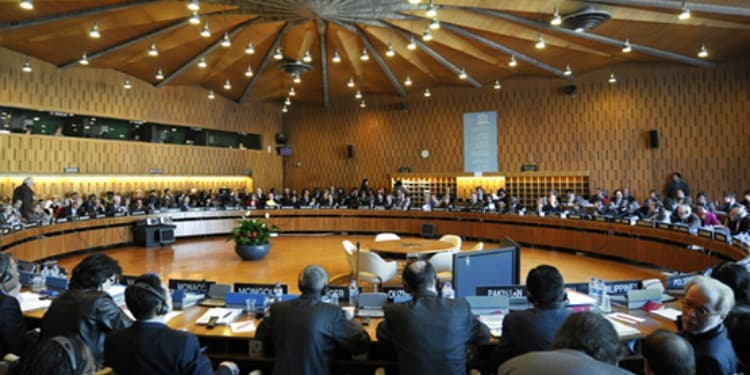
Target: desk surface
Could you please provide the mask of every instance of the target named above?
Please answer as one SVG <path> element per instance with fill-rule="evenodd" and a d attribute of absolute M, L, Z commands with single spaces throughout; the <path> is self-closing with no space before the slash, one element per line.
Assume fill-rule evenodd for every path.
<path fill-rule="evenodd" d="M 365 242 L 362 246 L 363 249 L 367 249 L 374 252 L 406 256 L 415 255 L 414 256 L 431 254 L 446 251 L 454 247 L 454 245 L 448 242 L 429 239 L 409 238 L 409 239 L 375 242 Z"/>

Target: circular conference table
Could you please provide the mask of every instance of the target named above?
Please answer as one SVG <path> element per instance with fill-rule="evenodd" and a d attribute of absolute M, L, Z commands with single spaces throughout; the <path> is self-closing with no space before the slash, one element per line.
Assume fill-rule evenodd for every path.
<path fill-rule="evenodd" d="M 435 233 L 450 233 L 467 238 L 491 243 L 498 242 L 506 236 L 525 246 L 576 251 L 650 265 L 681 272 L 693 272 L 703 270 L 723 260 L 739 260 L 747 256 L 748 251 L 743 247 L 710 237 L 698 236 L 681 231 L 617 222 L 489 213 L 314 209 L 282 210 L 255 210 L 246 214 L 262 219 L 266 213 L 270 214 L 270 223 L 277 225 L 282 233 L 372 233 L 391 232 L 412 236 L 420 236 L 423 224 L 433 224 Z M 12 253 L 16 259 L 36 261 L 86 250 L 134 243 L 133 226 L 147 217 L 142 215 L 70 222 L 30 228 L 2 235 L 0 239 L 0 250 Z M 174 234 L 176 238 L 228 234 L 246 210 L 211 210 L 202 211 L 164 212 L 152 216 L 171 216 L 175 227 Z"/>
<path fill-rule="evenodd" d="M 408 238 L 410 239 L 381 241 L 379 242 L 366 242 L 361 245 L 361 248 L 377 253 L 385 258 L 404 259 L 415 258 L 413 257 L 422 258 L 437 253 L 446 251 L 451 249 L 455 246 L 448 242 L 431 239 Z"/>

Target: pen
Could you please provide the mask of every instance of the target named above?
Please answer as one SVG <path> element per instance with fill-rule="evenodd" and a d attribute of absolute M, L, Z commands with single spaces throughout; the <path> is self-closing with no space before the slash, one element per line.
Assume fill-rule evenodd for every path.
<path fill-rule="evenodd" d="M 230 316 L 232 312 L 233 311 L 229 311 L 225 313 L 221 318 L 222 319 L 224 319 Z"/>
<path fill-rule="evenodd" d="M 248 322 L 241 323 L 236 326 L 235 329 L 240 329 L 248 326 L 255 322 L 252 321 L 246 321 Z"/>

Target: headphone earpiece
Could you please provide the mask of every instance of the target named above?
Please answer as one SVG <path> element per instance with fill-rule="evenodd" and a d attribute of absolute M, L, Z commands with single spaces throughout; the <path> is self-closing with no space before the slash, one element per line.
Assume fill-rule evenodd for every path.
<path fill-rule="evenodd" d="M 150 285 L 146 283 L 142 282 L 135 282 L 130 286 L 139 288 L 156 297 L 157 297 L 160 302 L 160 306 L 156 312 L 157 315 L 166 315 L 169 311 L 169 306 L 168 302 L 163 294 Z"/>
<path fill-rule="evenodd" d="M 4 284 L 11 280 L 12 276 L 9 271 L 11 262 L 11 255 L 8 253 L 2 253 L 2 259 L 0 259 L 0 281 Z"/>

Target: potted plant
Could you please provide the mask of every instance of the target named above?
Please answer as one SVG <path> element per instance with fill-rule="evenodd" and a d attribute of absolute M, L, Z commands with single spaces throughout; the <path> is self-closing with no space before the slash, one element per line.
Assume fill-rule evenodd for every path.
<path fill-rule="evenodd" d="M 258 219 L 250 217 L 248 212 L 238 221 L 238 225 L 233 229 L 227 240 L 235 240 L 235 252 L 244 260 L 259 260 L 264 258 L 270 250 L 271 245 L 269 241 L 271 234 L 278 231 L 278 227 L 268 222 L 270 216 L 267 212 L 264 219 Z"/>

